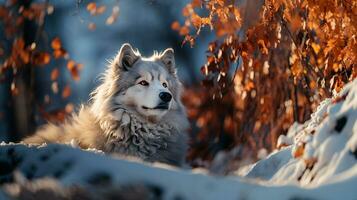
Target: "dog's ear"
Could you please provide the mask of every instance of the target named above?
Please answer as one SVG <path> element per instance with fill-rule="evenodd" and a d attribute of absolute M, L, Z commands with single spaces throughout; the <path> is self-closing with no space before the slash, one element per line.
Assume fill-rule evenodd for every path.
<path fill-rule="evenodd" d="M 160 59 L 167 68 L 170 73 L 175 74 L 176 72 L 175 61 L 174 54 L 174 50 L 171 48 L 166 49 L 162 54 L 161 52 Z"/>
<path fill-rule="evenodd" d="M 134 51 L 132 47 L 129 43 L 124 43 L 126 44 L 123 44 L 118 53 L 114 61 L 115 67 L 121 70 L 127 71 L 139 58 L 140 56 L 138 52 Z"/>

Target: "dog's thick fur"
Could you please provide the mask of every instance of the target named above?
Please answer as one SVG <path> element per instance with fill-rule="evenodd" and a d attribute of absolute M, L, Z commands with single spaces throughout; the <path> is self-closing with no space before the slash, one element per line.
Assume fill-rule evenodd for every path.
<path fill-rule="evenodd" d="M 67 119 L 65 123 L 60 125 L 48 124 L 37 131 L 35 135 L 25 139 L 25 143 L 39 144 L 44 142 L 61 143 L 75 142 L 82 148 L 96 148 L 108 153 L 117 153 L 125 155 L 138 157 L 146 161 L 154 162 L 161 162 L 175 165 L 179 165 L 183 164 L 187 147 L 187 136 L 185 131 L 188 127 L 188 122 L 185 111 L 180 99 L 181 85 L 176 74 L 176 70 L 173 49 L 167 49 L 162 54 L 155 53 L 151 58 L 144 58 L 128 44 L 124 44 L 119 51 L 113 61 L 111 61 L 102 79 L 102 83 L 98 86 L 92 94 L 91 100 L 86 104 L 81 106 L 78 113 L 73 114 L 71 118 Z M 159 110 L 151 109 L 143 110 L 144 106 L 141 107 L 137 106 L 138 102 L 146 102 L 146 97 L 139 99 L 135 97 L 135 91 L 146 89 L 135 82 L 142 73 L 152 74 L 154 79 L 154 73 L 161 79 L 164 77 L 167 84 L 167 88 L 159 88 L 170 93 L 172 97 L 168 110 Z M 127 96 L 133 92 L 134 96 Z"/>

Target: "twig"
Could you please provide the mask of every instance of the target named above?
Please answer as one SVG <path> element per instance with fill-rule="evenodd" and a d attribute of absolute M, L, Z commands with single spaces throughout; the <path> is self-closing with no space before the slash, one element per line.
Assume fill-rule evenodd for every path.
<path fill-rule="evenodd" d="M 232 79 L 227 86 L 223 92 L 221 92 L 222 96 L 226 95 L 227 94 L 229 90 L 232 86 L 234 83 L 235 78 L 239 67 L 240 61 L 240 56 L 238 56 L 238 58 L 236 62 L 237 62 L 233 77 Z"/>
<path fill-rule="evenodd" d="M 347 82 L 349 78 L 350 77 L 348 77 L 346 69 L 346 65 L 344 61 L 342 59 L 343 71 L 344 69 L 344 74 L 346 77 Z"/>
<path fill-rule="evenodd" d="M 314 70 L 312 66 L 309 62 L 303 55 L 300 48 L 298 48 L 299 46 L 295 40 L 291 32 L 288 27 L 287 28 L 286 22 L 283 18 L 280 11 L 279 10 L 278 14 L 281 20 L 283 26 L 288 33 L 288 34 L 290 38 L 293 42 L 296 48 L 300 58 L 302 58 L 306 63 L 307 64 L 301 63 L 308 68 L 311 72 L 320 77 L 324 77 L 323 74 L 319 68 L 317 68 L 317 72 Z M 329 94 L 329 90 L 328 92 L 325 87 L 322 88 L 326 94 Z M 301 60 L 300 62 L 302 62 Z"/>
<path fill-rule="evenodd" d="M 76 3 L 76 10 L 73 14 L 73 15 L 77 15 L 79 19 L 80 22 L 82 23 L 86 22 L 85 21 L 80 14 L 80 4 L 84 1 L 82 0 L 77 0 Z"/>
<path fill-rule="evenodd" d="M 35 41 L 33 42 L 37 43 L 39 40 L 42 32 L 43 32 L 45 20 L 47 9 L 49 4 L 49 0 L 46 0 L 44 3 L 44 10 L 41 11 L 41 14 L 39 20 L 39 26 L 36 32 Z"/>

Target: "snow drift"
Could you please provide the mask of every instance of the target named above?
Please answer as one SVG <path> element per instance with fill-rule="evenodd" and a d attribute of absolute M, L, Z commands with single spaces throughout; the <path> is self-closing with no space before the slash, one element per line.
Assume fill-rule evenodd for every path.
<path fill-rule="evenodd" d="M 278 140 L 278 146 L 281 150 L 271 154 L 268 158 L 257 162 L 246 175 L 248 177 L 265 179 L 272 183 L 285 184 L 297 184 L 301 186 L 313 187 L 338 181 L 341 179 L 351 177 L 357 175 L 357 125 L 356 121 L 357 117 L 357 79 L 349 84 L 337 95 L 333 98 L 324 100 L 312 115 L 310 120 L 303 124 L 299 124 L 295 123 L 289 130 L 287 136 L 281 135 Z"/>
<path fill-rule="evenodd" d="M 180 169 L 158 164 L 151 165 L 136 161 L 125 160 L 114 156 L 108 156 L 96 151 L 86 151 L 64 145 L 54 144 L 38 146 L 30 146 L 22 144 L 1 144 L 0 149 L 0 183 L 2 183 L 0 198 L 25 198 L 34 197 L 39 198 L 66 199 L 81 198 L 88 199 L 223 199 L 357 199 L 357 169 L 357 80 L 349 84 L 337 95 L 331 99 L 327 99 L 321 103 L 317 110 L 305 124 L 293 124 L 286 136 L 281 136 L 278 142 L 279 150 L 271 154 L 266 158 L 252 165 L 244 177 L 234 176 L 214 176 L 200 172 Z"/>

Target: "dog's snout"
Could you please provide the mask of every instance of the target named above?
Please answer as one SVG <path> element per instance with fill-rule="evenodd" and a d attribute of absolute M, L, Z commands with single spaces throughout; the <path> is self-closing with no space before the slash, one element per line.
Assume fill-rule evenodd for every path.
<path fill-rule="evenodd" d="M 172 98 L 172 95 L 170 93 L 166 92 L 163 92 L 159 93 L 159 96 L 162 101 L 166 102 L 170 102 Z"/>

